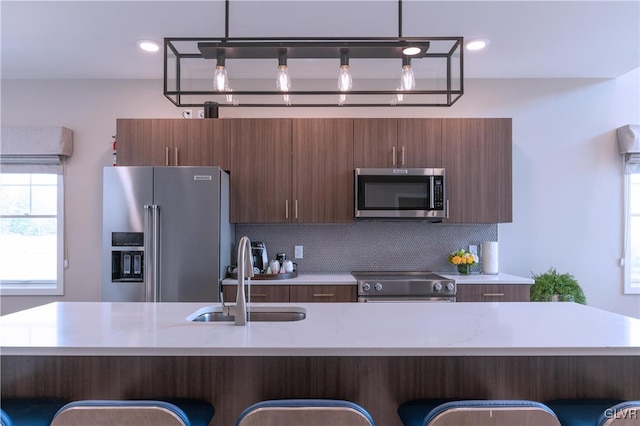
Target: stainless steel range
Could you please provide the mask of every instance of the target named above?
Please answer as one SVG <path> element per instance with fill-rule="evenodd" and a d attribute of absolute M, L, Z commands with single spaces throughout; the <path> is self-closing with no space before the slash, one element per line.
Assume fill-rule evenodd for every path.
<path fill-rule="evenodd" d="M 455 281 L 430 272 L 372 272 L 358 271 L 352 273 L 358 284 L 358 302 L 456 302 L 456 288 Z"/>

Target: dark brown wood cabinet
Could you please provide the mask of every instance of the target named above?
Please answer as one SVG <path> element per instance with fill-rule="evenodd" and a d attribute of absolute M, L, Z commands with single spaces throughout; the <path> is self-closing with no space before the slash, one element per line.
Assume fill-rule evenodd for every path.
<path fill-rule="evenodd" d="M 413 167 L 442 167 L 441 119 L 435 118 L 408 118 L 396 119 L 387 118 L 383 119 L 354 119 L 354 167 L 358 168 Z"/>
<path fill-rule="evenodd" d="M 357 302 L 357 287 L 354 285 L 261 285 L 251 284 L 251 303 L 258 303 L 322 303 Z M 236 285 L 223 285 L 223 292 L 224 302 L 236 302 L 237 289 Z M 245 288 L 245 296 L 248 291 Z"/>
<path fill-rule="evenodd" d="M 334 303 L 343 302 L 357 302 L 357 287 L 350 285 L 297 285 L 290 288 L 290 302 L 304 303 L 315 302 L 330 302 Z"/>
<path fill-rule="evenodd" d="M 279 223 L 291 221 L 294 206 L 291 197 L 291 119 L 229 119 L 229 138 L 231 145 L 231 221 L 237 223 Z"/>
<path fill-rule="evenodd" d="M 463 284 L 457 286 L 456 302 L 530 302 L 530 285 L 520 284 Z"/>
<path fill-rule="evenodd" d="M 256 303 L 281 303 L 289 301 L 289 285 L 261 285 L 251 283 L 251 302 Z M 236 301 L 237 291 L 237 285 L 223 285 L 223 292 L 224 302 L 234 303 Z M 247 290 L 245 287 L 245 297 L 247 297 Z"/>
<path fill-rule="evenodd" d="M 234 223 L 325 223 L 348 222 L 353 221 L 353 121 L 349 119 L 232 119 L 230 126 L 230 138 L 232 146 L 231 177 L 232 187 L 231 218 Z"/>
<path fill-rule="evenodd" d="M 219 166 L 226 170 L 230 168 L 230 148 L 229 141 L 226 137 L 226 121 L 209 119 L 204 120 L 168 119 L 118 119 L 116 124 L 117 130 L 117 165 L 127 166 Z"/>
<path fill-rule="evenodd" d="M 292 186 L 293 212 L 292 221 L 303 223 L 327 223 L 352 222 L 354 217 L 353 158 L 353 119 L 294 119 L 292 123 L 293 127 L 293 138 L 292 167 L 293 171 Z"/>
<path fill-rule="evenodd" d="M 442 119 L 442 136 L 443 164 L 446 170 L 447 182 L 448 216 L 446 223 L 499 223 L 512 222 L 512 120 L 507 118 L 467 118 L 463 119 Z"/>
<path fill-rule="evenodd" d="M 338 223 L 353 221 L 353 169 L 359 167 L 445 167 L 447 177 L 448 223 L 503 223 L 512 221 L 512 120 L 507 118 L 418 118 L 346 119 L 342 118 L 257 119 L 117 119 L 117 165 L 189 165 L 196 166 L 217 165 L 231 172 L 231 221 L 237 223 Z"/>

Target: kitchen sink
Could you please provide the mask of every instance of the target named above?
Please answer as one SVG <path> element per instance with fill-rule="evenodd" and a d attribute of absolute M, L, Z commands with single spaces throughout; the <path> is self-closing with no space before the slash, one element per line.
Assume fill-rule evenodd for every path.
<path fill-rule="evenodd" d="M 277 306 L 252 306 L 249 310 L 248 320 L 255 322 L 284 322 L 299 321 L 306 318 L 306 309 L 301 307 Z M 187 317 L 187 320 L 195 322 L 235 322 L 235 306 L 214 306 L 200 309 Z"/>

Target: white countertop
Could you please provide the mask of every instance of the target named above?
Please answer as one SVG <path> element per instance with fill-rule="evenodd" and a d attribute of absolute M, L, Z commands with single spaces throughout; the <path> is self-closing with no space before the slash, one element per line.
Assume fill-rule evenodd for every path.
<path fill-rule="evenodd" d="M 324 274 L 301 273 L 296 278 L 277 280 L 252 280 L 252 285 L 356 285 L 357 281 L 350 273 Z M 454 279 L 457 284 L 533 284 L 535 280 L 527 278 L 501 273 L 494 275 L 484 275 L 480 274 L 464 275 L 435 272 L 438 274 L 450 279 Z M 236 285 L 238 280 L 228 278 L 222 281 L 222 285 Z"/>
<path fill-rule="evenodd" d="M 430 356 L 611 355 L 640 355 L 640 320 L 574 303 L 327 303 L 292 304 L 306 308 L 308 318 L 295 322 L 253 322 L 243 328 L 230 323 L 198 323 L 187 321 L 187 316 L 208 305 L 197 303 L 131 303 L 57 302 L 0 317 L 0 348 L 2 355 L 213 356 Z"/>
<path fill-rule="evenodd" d="M 354 277 L 350 273 L 332 274 L 326 274 L 300 273 L 297 277 L 288 279 L 268 280 L 252 280 L 251 285 L 356 285 L 357 283 Z M 237 279 L 226 278 L 222 282 L 223 285 L 237 285 Z"/>
<path fill-rule="evenodd" d="M 460 285 L 475 284 L 521 284 L 530 285 L 534 283 L 534 279 L 517 276 L 503 273 L 499 273 L 494 275 L 477 274 L 465 275 L 456 274 L 438 273 L 447 278 L 455 280 L 456 284 Z"/>

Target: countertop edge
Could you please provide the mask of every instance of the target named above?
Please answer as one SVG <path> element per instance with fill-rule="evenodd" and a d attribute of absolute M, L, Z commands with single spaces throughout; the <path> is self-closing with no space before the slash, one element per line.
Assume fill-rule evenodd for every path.
<path fill-rule="evenodd" d="M 252 285 L 357 285 L 357 280 L 349 273 L 338 273 L 334 274 L 314 273 L 300 273 L 296 278 L 273 280 L 253 280 Z M 534 283 L 533 279 L 502 273 L 494 275 L 475 274 L 467 275 L 452 274 L 440 272 L 434 272 L 448 279 L 453 279 L 459 285 L 505 284 L 522 285 L 530 285 Z M 226 278 L 222 281 L 222 285 L 237 285 L 237 279 Z"/>

